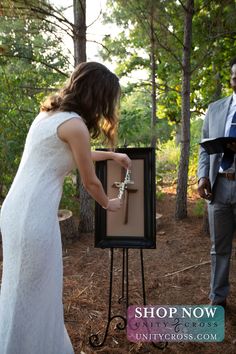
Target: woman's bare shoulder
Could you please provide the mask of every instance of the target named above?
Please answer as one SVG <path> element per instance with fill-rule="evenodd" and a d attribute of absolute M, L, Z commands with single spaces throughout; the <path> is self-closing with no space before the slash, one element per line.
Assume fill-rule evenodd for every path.
<path fill-rule="evenodd" d="M 57 130 L 57 134 L 59 138 L 65 142 L 67 142 L 82 135 L 88 137 L 89 137 L 89 132 L 87 127 L 82 118 L 78 117 L 74 116 L 76 117 L 72 117 L 61 124 L 60 125 Z"/>

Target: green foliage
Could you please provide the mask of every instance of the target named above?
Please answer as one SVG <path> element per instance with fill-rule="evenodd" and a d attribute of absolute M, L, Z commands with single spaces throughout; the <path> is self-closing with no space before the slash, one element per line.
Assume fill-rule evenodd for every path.
<path fill-rule="evenodd" d="M 180 153 L 180 149 L 178 145 L 177 147 L 175 140 L 173 139 L 159 145 L 157 153 L 157 175 L 159 179 L 162 179 L 162 183 L 168 183 L 172 184 L 172 183 L 176 182 L 178 165 L 179 163 Z"/>
<path fill-rule="evenodd" d="M 72 211 L 74 215 L 79 215 L 79 202 L 77 196 L 77 190 L 75 180 L 75 174 L 74 177 L 71 173 L 71 175 L 65 177 L 63 188 L 63 192 L 62 197 L 60 204 L 60 209 L 68 209 Z"/>
<path fill-rule="evenodd" d="M 119 124 L 118 137 L 119 141 L 119 145 L 124 146 L 131 146 L 138 145 L 136 146 L 148 145 L 150 142 L 150 133 L 149 129 L 150 123 L 150 101 L 148 96 L 145 96 L 140 92 L 137 91 L 132 93 L 132 95 L 125 95 L 121 102 L 121 118 Z"/>
<path fill-rule="evenodd" d="M 198 120 L 193 120 L 191 123 L 191 140 L 190 149 L 189 178 L 196 178 L 197 172 L 198 161 L 199 149 L 199 143 L 201 139 L 201 132 L 203 121 L 203 119 L 196 119 Z"/>
<path fill-rule="evenodd" d="M 116 73 L 128 81 L 128 75 L 138 76 L 141 69 L 142 79 L 129 81 L 123 89 L 124 94 L 121 104 L 121 117 L 118 134 L 120 146 L 148 146 L 154 133 L 158 139 L 157 166 L 157 178 L 172 181 L 176 179 L 180 153 L 175 141 L 175 134 L 181 123 L 181 87 L 183 40 L 183 9 L 180 1 L 146 0 L 108 0 L 105 21 L 114 23 L 121 26 L 116 35 L 105 35 L 104 44 L 108 51 L 102 51 L 102 58 L 117 62 Z M 24 0 L 3 0 L 3 9 L 10 9 L 1 17 L 0 30 L 0 83 L 1 87 L 0 106 L 0 191 L 3 184 L 5 193 L 11 183 L 17 169 L 21 156 L 27 131 L 38 110 L 39 102 L 50 92 L 64 81 L 70 65 L 61 45 L 61 32 L 55 30 L 55 18 L 50 17 L 51 6 L 48 0 L 31 1 L 28 9 Z M 229 88 L 229 61 L 235 54 L 236 36 L 234 19 L 232 15 L 235 11 L 235 0 L 196 0 L 193 21 L 193 36 L 191 66 L 191 108 L 192 114 L 189 176 L 194 177 L 196 173 L 200 135 L 202 121 L 199 117 L 204 113 L 209 102 L 231 92 Z M 152 46 L 150 31 L 152 19 L 154 32 L 156 67 L 157 105 L 157 123 L 155 133 L 151 128 L 151 70 L 150 59 Z M 74 186 L 67 180 L 62 203 L 69 206 L 69 195 L 74 196 Z M 102 146 L 99 140 L 94 142 L 94 146 Z M 61 16 L 59 10 L 55 16 Z M 61 20 L 58 26 L 64 26 Z"/>
<path fill-rule="evenodd" d="M 171 183 L 176 182 L 177 176 L 177 172 L 179 163 L 180 155 L 180 146 L 176 144 L 176 142 L 172 137 L 172 139 L 159 145 L 157 153 L 157 175 L 159 179 L 163 183 Z M 201 139 L 201 131 L 203 120 L 201 119 L 196 119 L 191 121 L 191 137 L 190 152 L 189 175 L 189 179 L 196 179 L 198 161 L 199 147 L 199 143 Z"/>
<path fill-rule="evenodd" d="M 198 217 L 203 217 L 204 213 L 205 213 L 205 209 L 206 203 L 204 199 L 198 199 L 195 204 L 193 208 L 193 214 Z"/>
<path fill-rule="evenodd" d="M 162 190 L 160 186 L 158 184 L 156 191 L 156 198 L 158 202 L 160 202 L 164 200 L 165 194 Z"/>
<path fill-rule="evenodd" d="M 107 11 L 104 17 L 105 22 L 111 22 L 120 26 L 116 36 L 106 36 L 103 43 L 109 51 L 102 50 L 101 54 L 104 59 L 115 61 L 117 65 L 116 70 L 117 74 L 121 76 L 136 75 L 136 70 L 142 70 L 146 75 L 145 80 L 136 80 L 138 86 L 144 88 L 143 95 L 151 95 L 151 76 L 150 65 L 151 45 L 150 28 L 152 18 L 154 22 L 154 32 L 156 64 L 157 104 L 157 117 L 167 121 L 164 134 L 171 136 L 173 128 L 168 131 L 170 124 L 179 124 L 181 120 L 181 90 L 183 39 L 183 20 L 184 12 L 180 2 L 173 0 L 167 2 L 148 0 L 132 0 L 128 2 L 123 0 L 111 1 L 107 2 Z M 193 19 L 193 35 L 191 64 L 192 68 L 191 91 L 191 101 L 192 119 L 204 113 L 209 103 L 231 92 L 229 88 L 229 60 L 235 56 L 236 34 L 234 22 L 232 20 L 232 15 L 235 11 L 235 0 L 229 0 L 219 1 L 195 0 L 195 13 Z M 157 136 L 163 136 L 160 124 L 157 128 Z M 132 88 L 135 92 L 135 84 Z"/>
<path fill-rule="evenodd" d="M 0 42 L 4 50 L 1 51 L 0 60 L 0 84 L 1 88 L 0 103 L 0 159 L 1 163 L 0 174 L 1 187 L 3 187 L 3 193 L 6 194 L 17 170 L 21 157 L 27 133 L 32 121 L 38 113 L 40 101 L 65 79 L 65 74 L 61 70 L 68 70 L 67 59 L 63 58 L 60 40 L 56 40 L 50 33 L 52 26 L 47 31 L 44 23 L 36 19 L 32 20 L 24 18 L 10 18 L 7 16 L 1 18 L 0 29 Z"/>
<path fill-rule="evenodd" d="M 102 51 L 103 58 L 117 63 L 116 71 L 118 75 L 125 77 L 129 76 L 138 77 L 142 72 L 142 80 L 136 79 L 136 88 L 134 78 L 131 86 L 129 82 L 129 100 L 136 96 L 137 87 L 139 87 L 141 100 L 141 94 L 148 103 L 146 96 L 151 97 L 151 86 L 153 82 L 151 60 L 154 52 L 156 67 L 155 83 L 157 88 L 157 129 L 155 133 L 158 138 L 157 167 L 157 180 L 170 183 L 176 181 L 180 155 L 179 147 L 175 143 L 174 137 L 181 127 L 182 112 L 181 108 L 182 100 L 181 96 L 183 75 L 182 60 L 184 49 L 183 45 L 184 19 L 185 11 L 181 1 L 141 0 L 119 0 L 115 1 L 110 0 L 105 18 L 105 22 L 113 22 L 121 27 L 115 36 L 105 36 L 104 45 L 108 48 L 108 52 Z M 191 91 L 190 95 L 191 113 L 191 136 L 190 145 L 189 184 L 193 184 L 196 180 L 200 136 L 203 116 L 209 103 L 233 92 L 229 87 L 229 77 L 230 73 L 229 62 L 235 55 L 236 36 L 235 25 L 231 15 L 235 12 L 235 0 L 212 1 L 204 0 L 194 0 L 194 7 L 191 61 Z M 151 127 L 151 98 L 144 111 L 140 108 L 139 101 L 128 109 L 123 109 L 119 137 L 124 144 L 133 143 L 139 146 L 146 143 L 152 135 Z M 185 135 L 183 144 L 189 139 Z M 153 27 L 155 37 L 151 36 Z"/>
<path fill-rule="evenodd" d="M 168 140 L 173 130 L 173 126 L 167 121 L 163 118 L 163 114 L 161 105 L 159 108 L 159 119 L 157 120 L 156 133 L 151 127 L 151 98 L 149 94 L 145 88 L 137 86 L 130 91 L 129 86 L 124 90 L 124 95 L 121 101 L 121 118 L 119 124 L 118 137 L 120 146 L 150 146 L 151 138 L 155 132 L 159 140 L 157 141 L 163 142 Z"/>
<path fill-rule="evenodd" d="M 181 8 L 177 1 L 170 1 L 167 3 L 162 1 L 142 0 L 132 0 L 128 2 L 121 0 L 114 2 L 109 0 L 107 11 L 105 18 L 106 22 L 114 22 L 122 28 L 116 37 L 106 36 L 104 42 L 105 46 L 109 49 L 109 53 L 104 50 L 101 53 L 104 59 L 116 60 L 117 65 L 116 72 L 119 76 L 135 75 L 136 70 L 142 70 L 146 75 L 146 80 L 137 80 L 139 86 L 144 88 L 143 93 L 151 98 L 151 71 L 150 58 L 152 47 L 152 43 L 150 35 L 150 28 L 152 19 L 154 20 L 155 42 L 154 47 L 156 59 L 157 70 L 156 74 L 157 94 L 157 135 L 159 139 L 170 137 L 173 130 L 172 124 L 180 121 L 181 115 L 180 85 L 181 67 L 180 59 L 182 54 L 182 47 L 174 40 L 179 36 L 182 40 L 182 23 Z M 175 49 L 166 52 L 163 48 L 168 46 Z M 150 109 L 150 117 L 149 121 L 151 122 L 151 106 Z M 174 33 L 171 33 L 171 28 L 174 28 Z M 178 57 L 178 61 L 172 60 Z M 178 27 L 174 23 L 178 23 Z"/>

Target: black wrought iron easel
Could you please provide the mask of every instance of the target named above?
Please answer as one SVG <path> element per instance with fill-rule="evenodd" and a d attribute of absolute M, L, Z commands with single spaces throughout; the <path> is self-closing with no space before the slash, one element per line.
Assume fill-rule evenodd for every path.
<path fill-rule="evenodd" d="M 125 316 L 117 314 L 118 315 L 112 315 L 112 307 L 113 285 L 113 274 L 114 248 L 110 248 L 110 271 L 109 292 L 109 296 L 108 315 L 106 329 L 101 341 L 98 334 L 93 334 L 89 337 L 89 341 L 90 345 L 94 348 L 101 347 L 103 346 L 106 340 L 111 322 L 115 319 L 119 319 L 121 321 L 117 323 L 116 328 L 119 330 L 124 330 L 127 324 L 127 320 Z M 121 296 L 118 301 L 118 303 L 125 303 L 126 311 L 129 305 L 129 283 L 128 264 L 129 260 L 128 258 L 129 248 L 123 248 L 122 267 L 122 279 Z M 141 274 L 142 289 L 143 301 L 143 305 L 146 305 L 145 280 L 144 274 L 143 251 L 144 250 L 140 249 Z M 168 342 L 162 343 L 157 343 L 152 342 L 153 346 L 159 349 L 163 350 L 167 346 Z"/>

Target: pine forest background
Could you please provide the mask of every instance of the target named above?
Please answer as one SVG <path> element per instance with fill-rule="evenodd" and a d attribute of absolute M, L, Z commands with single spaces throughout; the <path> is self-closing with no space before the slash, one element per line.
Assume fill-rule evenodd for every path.
<path fill-rule="evenodd" d="M 122 83 L 122 94 L 120 110 L 121 115 L 118 134 L 118 146 L 155 147 L 157 159 L 157 198 L 162 199 L 162 185 L 167 184 L 176 185 L 176 204 L 175 217 L 179 219 L 187 216 L 187 197 L 196 183 L 196 172 L 201 128 L 205 112 L 209 103 L 231 93 L 229 82 L 230 69 L 229 64 L 231 59 L 236 56 L 236 29 L 235 18 L 236 2 L 232 0 L 213 1 L 203 0 L 128 0 L 107 0 L 105 10 L 99 15 L 103 22 L 113 24 L 117 29 L 116 33 L 106 33 L 100 44 L 98 61 L 112 64 Z M 1 0 L 0 5 L 0 185 L 0 201 L 4 199 L 11 184 L 19 164 L 28 130 L 32 121 L 38 113 L 40 103 L 44 97 L 60 87 L 65 81 L 75 65 L 86 59 L 86 33 L 89 29 L 86 19 L 86 0 L 74 0 L 71 4 L 74 11 L 74 22 L 64 16 L 67 5 L 59 8 L 49 1 Z M 68 208 L 78 215 L 83 196 L 78 199 L 79 177 L 74 173 L 65 179 L 61 208 Z M 63 39 L 65 35 L 70 36 L 75 44 L 72 53 L 64 44 Z M 93 148 L 102 146 L 100 141 L 94 141 Z M 204 210 L 202 203 L 200 214 Z"/>

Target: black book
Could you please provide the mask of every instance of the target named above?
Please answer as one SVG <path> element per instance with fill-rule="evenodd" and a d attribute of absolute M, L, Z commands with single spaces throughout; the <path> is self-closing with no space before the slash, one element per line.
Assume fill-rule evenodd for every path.
<path fill-rule="evenodd" d="M 205 149 L 208 154 L 213 154 L 226 152 L 224 151 L 227 150 L 227 145 L 230 143 L 236 143 L 236 137 L 218 137 L 220 138 L 208 139 L 203 139 L 200 143 L 201 146 Z"/>

